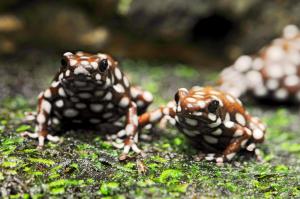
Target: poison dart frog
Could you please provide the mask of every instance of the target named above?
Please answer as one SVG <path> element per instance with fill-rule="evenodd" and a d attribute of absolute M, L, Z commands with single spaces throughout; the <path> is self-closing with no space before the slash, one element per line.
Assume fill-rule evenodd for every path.
<path fill-rule="evenodd" d="M 142 114 L 139 118 L 139 123 L 141 127 L 150 124 L 154 124 L 159 122 L 165 117 L 169 117 L 175 119 L 177 128 L 188 137 L 194 146 L 200 149 L 206 160 L 213 161 L 220 163 L 232 160 L 236 153 L 243 149 L 253 152 L 259 158 L 259 151 L 256 147 L 257 144 L 263 142 L 266 129 L 265 125 L 256 117 L 252 117 L 244 108 L 241 101 L 237 98 L 228 93 L 219 90 L 212 87 L 202 87 L 196 86 L 188 90 L 184 88 L 180 88 L 175 95 L 174 100 L 167 106 L 161 107 L 156 110 Z"/>
<path fill-rule="evenodd" d="M 83 52 L 78 52 L 74 54 L 70 52 L 65 52 L 61 61 L 61 67 L 51 83 L 50 87 L 41 92 L 38 98 L 38 105 L 35 119 L 36 123 L 35 133 L 25 132 L 21 135 L 34 138 L 38 138 L 38 147 L 43 147 L 45 139 L 52 141 L 58 141 L 60 137 L 54 136 L 55 132 L 64 131 L 71 129 L 94 129 L 106 132 L 115 131 L 107 136 L 112 141 L 114 146 L 118 148 L 123 148 L 123 152 L 119 159 L 125 159 L 127 154 L 131 149 L 138 154 L 142 151 L 137 147 L 138 137 L 138 115 L 146 111 L 148 105 L 152 102 L 153 98 L 151 93 L 140 88 L 131 86 L 127 78 L 120 69 L 117 62 L 109 55 L 100 53 L 96 54 L 91 54 Z"/>
<path fill-rule="evenodd" d="M 218 84 L 219 84 L 219 89 L 230 93 L 236 97 L 240 97 L 247 92 L 251 94 L 256 98 L 276 102 L 285 102 L 300 103 L 300 32 L 296 25 L 289 25 L 284 28 L 282 37 L 276 39 L 269 45 L 261 49 L 257 54 L 249 56 L 250 55 L 242 55 L 236 60 L 234 64 L 224 69 L 221 73 Z"/>

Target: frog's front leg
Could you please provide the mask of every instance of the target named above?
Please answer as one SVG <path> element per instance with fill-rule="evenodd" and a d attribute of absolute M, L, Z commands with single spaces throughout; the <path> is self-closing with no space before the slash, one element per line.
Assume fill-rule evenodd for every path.
<path fill-rule="evenodd" d="M 51 103 L 51 99 L 53 95 L 57 94 L 57 89 L 51 87 L 40 94 L 38 100 L 38 109 L 37 114 L 35 119 L 36 121 L 35 133 L 26 132 L 28 131 L 22 133 L 21 135 L 25 137 L 26 136 L 33 138 L 38 139 L 38 148 L 43 148 L 45 139 L 49 140 L 50 141 L 55 142 L 59 141 L 59 137 L 55 136 L 53 136 L 48 132 L 49 126 L 49 124 L 51 124 L 57 120 L 55 120 L 51 121 L 50 115 L 51 115 L 53 108 Z"/>
<path fill-rule="evenodd" d="M 137 107 L 137 109 L 138 115 L 142 114 L 147 110 L 148 106 L 152 103 L 153 99 L 153 97 L 151 93 L 147 91 L 145 91 L 141 88 L 136 86 L 130 88 L 130 93 L 132 100 L 136 103 Z"/>
<path fill-rule="evenodd" d="M 141 128 L 149 124 L 154 124 L 159 123 L 162 119 L 166 117 L 170 117 L 174 119 L 176 115 L 176 113 L 174 107 L 161 107 L 153 111 L 147 112 L 139 116 L 138 125 L 139 123 L 139 128 Z"/>
<path fill-rule="evenodd" d="M 119 159 L 122 160 L 126 159 L 127 155 L 131 149 L 135 152 L 137 153 L 141 153 L 141 150 L 137 147 L 138 137 L 138 131 L 137 133 L 138 125 L 137 107 L 134 102 L 130 102 L 126 115 L 126 122 L 125 129 L 119 131 L 116 135 L 117 136 L 110 136 L 110 139 L 114 140 L 113 145 L 117 148 L 123 148 L 123 152 Z"/>

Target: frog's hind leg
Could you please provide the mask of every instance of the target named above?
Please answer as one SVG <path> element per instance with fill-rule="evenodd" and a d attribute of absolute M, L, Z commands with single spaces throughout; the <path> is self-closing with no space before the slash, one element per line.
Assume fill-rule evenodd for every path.
<path fill-rule="evenodd" d="M 138 148 L 136 144 L 138 140 L 138 128 L 142 128 L 149 124 L 155 124 L 159 122 L 160 122 L 163 117 L 168 116 L 174 117 L 175 115 L 174 109 L 169 107 L 161 107 L 153 111 L 144 113 L 138 117 L 137 112 L 137 105 L 132 101 L 127 113 L 126 118 L 126 124 L 125 129 L 124 129 L 120 131 L 115 135 L 113 135 L 115 141 L 113 145 L 118 148 L 124 148 L 123 154 L 121 155 L 119 159 L 122 160 L 126 159 L 128 153 L 130 149 L 137 153 L 141 153 L 142 151 Z"/>
<path fill-rule="evenodd" d="M 52 124 L 53 123 L 59 123 L 59 121 L 55 118 L 50 119 L 50 115 L 52 108 L 52 107 L 50 103 L 45 97 L 45 93 L 44 92 L 40 94 L 38 102 L 38 110 L 37 114 L 33 114 L 28 118 L 24 118 L 26 119 L 24 120 L 29 119 L 32 121 L 36 121 L 36 125 L 35 132 L 33 133 L 26 131 L 21 134 L 21 136 L 27 137 L 27 136 L 31 138 L 38 139 L 38 148 L 42 148 L 44 145 L 45 138 L 46 139 L 53 142 L 58 142 L 59 140 L 58 136 L 53 136 L 48 133 L 48 129 Z"/>
<path fill-rule="evenodd" d="M 130 93 L 132 100 L 136 103 L 137 107 L 137 111 L 138 115 L 140 115 L 144 113 L 147 109 L 149 105 L 153 102 L 153 97 L 151 93 L 147 91 L 144 91 L 142 88 L 138 87 L 131 87 L 130 92 Z"/>
<path fill-rule="evenodd" d="M 141 151 L 138 147 L 137 145 L 138 139 L 138 133 L 137 128 L 138 130 L 138 124 L 137 107 L 135 103 L 136 102 L 131 101 L 126 115 L 126 119 L 125 124 L 126 122 L 125 128 L 121 130 L 116 134 L 112 135 L 109 136 L 109 138 L 112 142 L 113 146 L 117 148 L 123 148 L 123 152 L 121 156 L 118 158 L 121 160 L 125 160 L 131 148 L 137 154 L 141 153 Z"/>
<path fill-rule="evenodd" d="M 254 154 L 255 157 L 257 161 L 262 161 L 262 158 L 260 149 L 257 148 L 256 143 L 252 142 L 249 141 L 246 145 L 245 147 L 246 151 L 250 152 L 250 153 Z"/>
<path fill-rule="evenodd" d="M 252 130 L 252 134 L 251 138 L 247 144 L 246 143 L 245 149 L 250 152 L 253 152 L 255 156 L 258 161 L 262 161 L 261 151 L 257 148 L 256 143 L 262 143 L 264 140 L 264 136 L 266 132 L 266 126 L 256 117 L 249 117 L 250 121 L 249 125 L 251 130 Z"/>
<path fill-rule="evenodd" d="M 233 124 L 233 126 L 229 128 L 227 126 L 226 132 L 223 136 L 232 136 L 232 140 L 228 145 L 222 152 L 221 154 L 209 154 L 204 158 L 209 161 L 214 161 L 217 163 L 221 163 L 230 161 L 235 157 L 236 153 L 240 151 L 241 148 L 245 148 L 247 144 L 251 137 L 252 133 L 250 129 L 246 127 L 244 127 L 238 124 Z M 207 138 L 206 138 L 207 141 L 213 141 Z M 219 141 L 221 141 L 220 138 Z"/>

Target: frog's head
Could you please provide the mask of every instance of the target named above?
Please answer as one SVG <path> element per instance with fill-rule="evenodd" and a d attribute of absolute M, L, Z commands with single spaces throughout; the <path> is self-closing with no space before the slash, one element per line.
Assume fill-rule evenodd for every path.
<path fill-rule="evenodd" d="M 175 95 L 176 107 L 177 122 L 186 126 L 197 126 L 201 125 L 201 126 L 209 124 L 213 125 L 214 124 L 216 125 L 220 123 L 220 116 L 221 108 L 223 105 L 221 100 L 217 96 L 212 93 L 217 91 L 200 87 L 194 87 L 189 91 L 184 88 L 180 88 Z"/>
<path fill-rule="evenodd" d="M 110 68 L 115 67 L 116 62 L 109 56 L 105 54 L 97 53 L 99 54 L 91 54 L 82 52 L 78 52 L 74 54 L 70 52 L 65 52 L 61 60 L 61 65 L 60 72 L 58 77 L 59 81 L 68 82 L 68 83 L 73 82 L 84 82 L 88 81 L 96 83 L 102 85 L 110 84 L 110 73 L 109 74 Z"/>

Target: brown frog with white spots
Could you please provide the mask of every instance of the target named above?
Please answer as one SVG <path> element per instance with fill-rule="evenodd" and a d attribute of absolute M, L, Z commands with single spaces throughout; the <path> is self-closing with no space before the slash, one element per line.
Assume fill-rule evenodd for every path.
<path fill-rule="evenodd" d="M 259 157 L 259 152 L 255 144 L 263 142 L 265 133 L 265 127 L 258 118 L 251 116 L 244 108 L 240 100 L 227 93 L 218 90 L 211 87 L 198 87 L 196 86 L 189 90 L 181 87 L 175 95 L 175 103 L 169 103 L 169 106 L 160 108 L 151 112 L 145 113 L 139 117 L 139 123 L 141 127 L 150 123 L 156 123 L 166 116 L 175 119 L 177 128 L 188 137 L 197 148 L 199 148 L 204 155 L 206 160 L 214 161 L 221 163 L 225 161 L 229 161 L 234 157 L 236 153 L 243 149 L 254 152 Z"/>
<path fill-rule="evenodd" d="M 251 56 L 245 55 L 239 57 L 234 64 L 224 69 L 221 73 L 219 83 L 219 87 L 220 89 L 230 93 L 236 97 L 239 97 L 248 92 L 257 98 L 265 100 L 267 102 L 271 101 L 276 102 L 285 102 L 300 103 L 300 33 L 298 27 L 294 25 L 289 25 L 284 28 L 282 37 L 274 39 L 271 44 L 261 49 L 259 53 Z"/>
<path fill-rule="evenodd" d="M 144 112 L 153 99 L 150 93 L 139 88 L 130 86 L 128 79 L 120 70 L 116 61 L 110 56 L 106 54 L 91 54 L 82 52 L 72 53 L 68 52 L 63 55 L 60 69 L 49 87 L 39 95 L 38 104 L 38 108 L 35 119 L 36 121 L 36 128 L 35 133 L 24 132 L 22 136 L 29 136 L 33 138 L 38 138 L 38 146 L 43 147 L 45 138 L 51 141 L 58 141 L 58 137 L 52 135 L 58 131 L 65 131 L 71 129 L 96 129 L 104 132 L 115 131 L 114 134 L 107 136 L 113 141 L 113 145 L 118 148 L 123 148 L 123 154 L 119 157 L 123 160 L 131 149 L 137 153 L 141 152 L 137 146 L 138 132 L 137 134 L 138 122 L 138 115 Z"/>

